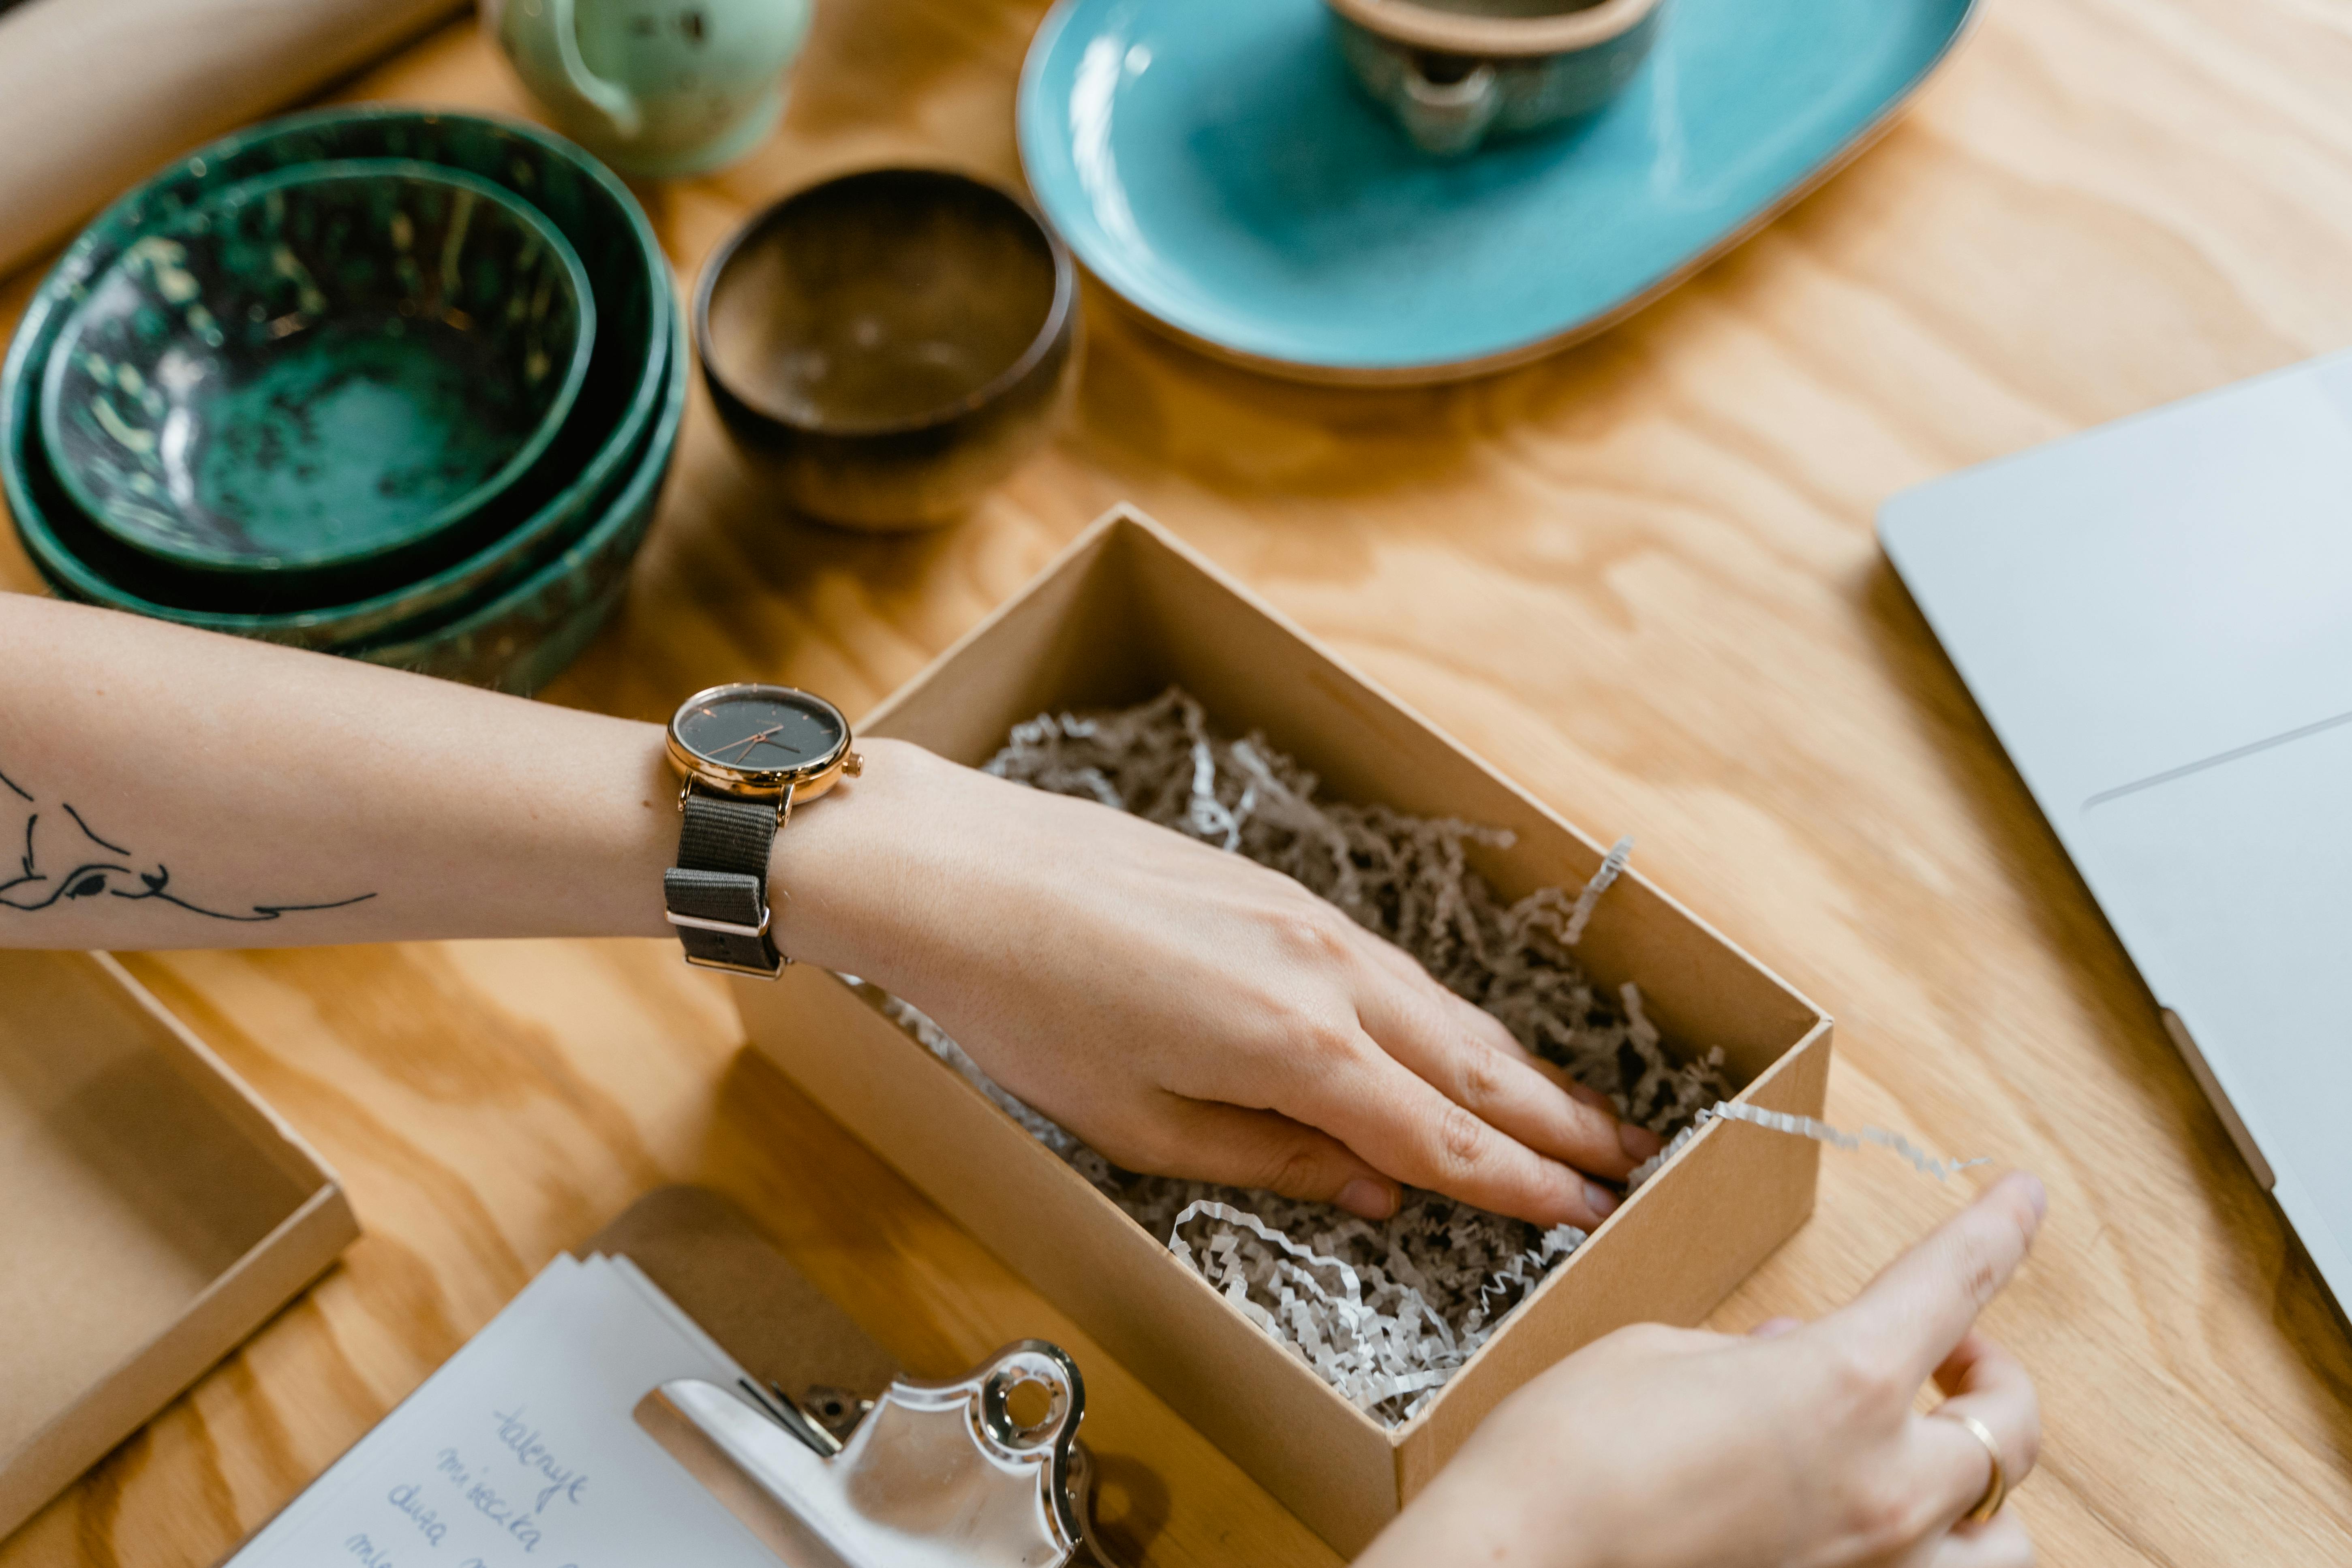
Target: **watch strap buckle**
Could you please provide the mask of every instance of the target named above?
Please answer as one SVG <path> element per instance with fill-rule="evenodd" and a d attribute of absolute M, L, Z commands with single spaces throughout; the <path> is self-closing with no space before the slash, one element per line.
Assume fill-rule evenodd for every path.
<path fill-rule="evenodd" d="M 682 954 L 688 965 L 752 977 L 772 980 L 780 979 L 782 968 L 793 963 L 790 958 L 778 953 L 772 967 L 763 963 L 737 962 L 730 959 L 696 952 L 689 945 Z"/>
<path fill-rule="evenodd" d="M 790 813 L 798 788 L 787 786 L 776 801 L 709 794 L 690 776 L 680 784 L 681 822 L 677 863 L 664 872 L 665 911 L 691 964 L 738 973 L 776 979 L 790 960 L 779 952 L 771 933 L 772 915 L 767 874 L 772 841 Z"/>
<path fill-rule="evenodd" d="M 671 867 L 664 872 L 664 889 L 667 918 L 673 925 L 753 938 L 765 936 L 772 920 L 763 879 L 748 873 Z"/>
<path fill-rule="evenodd" d="M 766 935 L 771 921 L 772 911 L 763 910 L 757 925 L 686 915 L 672 910 L 666 911 L 667 921 L 676 927 L 712 931 L 748 938 L 756 938 Z"/>
<path fill-rule="evenodd" d="M 772 915 L 764 878 L 751 873 L 671 867 L 664 874 L 666 918 L 677 931 L 688 962 L 698 966 L 774 979 L 789 961 L 778 951 L 770 935 Z"/>

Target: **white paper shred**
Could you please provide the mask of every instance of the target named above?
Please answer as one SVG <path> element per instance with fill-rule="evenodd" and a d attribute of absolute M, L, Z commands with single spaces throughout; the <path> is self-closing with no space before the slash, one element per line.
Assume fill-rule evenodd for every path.
<path fill-rule="evenodd" d="M 1629 836 L 1616 841 L 1578 897 L 1569 915 L 1560 937 L 1563 945 L 1573 947 L 1578 944 L 1602 894 L 1621 875 L 1630 858 L 1634 842 Z"/>
<path fill-rule="evenodd" d="M 1121 712 L 1041 717 L 1018 726 L 986 771 L 1034 787 L 1094 799 L 1281 870 L 1416 957 L 1437 980 L 1499 1018 L 1523 1045 L 1609 1097 L 1621 1114 L 1664 1135 L 1686 1140 L 1697 1112 L 1733 1092 L 1720 1050 L 1675 1053 L 1643 1013 L 1639 991 L 1629 982 L 1613 996 L 1592 984 L 1570 952 L 1632 849 L 1621 839 L 1577 897 L 1550 887 L 1507 904 L 1467 862 L 1473 846 L 1507 846 L 1509 835 L 1457 820 L 1416 818 L 1381 806 L 1318 801 L 1316 777 L 1256 735 L 1229 741 L 1210 732 L 1199 704 L 1175 690 Z M 1411 1189 L 1396 1215 L 1380 1223 L 1272 1194 L 1124 1172 L 999 1086 L 932 1021 L 907 1004 L 866 987 L 870 998 L 1206 1279 L 1246 1319 L 1284 1344 L 1359 1406 L 1391 1425 L 1410 1418 L 1586 1235 L 1566 1225 L 1549 1231 Z"/>
<path fill-rule="evenodd" d="M 1943 1159 L 1928 1153 L 1900 1134 L 1868 1125 L 1853 1135 L 1815 1119 L 1767 1110 L 1751 1105 L 1720 1101 L 1698 1113 L 1695 1127 L 1712 1120 L 1735 1120 L 1788 1134 L 1809 1138 L 1847 1151 L 1858 1150 L 1864 1142 L 1888 1148 L 1909 1162 L 1920 1173 L 1942 1181 L 1961 1170 L 1989 1163 L 1989 1158 Z"/>

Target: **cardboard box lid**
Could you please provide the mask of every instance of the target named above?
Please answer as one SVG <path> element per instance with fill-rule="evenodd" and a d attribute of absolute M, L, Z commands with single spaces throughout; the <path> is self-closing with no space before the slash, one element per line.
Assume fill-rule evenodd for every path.
<path fill-rule="evenodd" d="M 109 955 L 0 951 L 0 1332 L 10 1349 L 0 1362 L 0 1534 L 5 1534 L 185 1387 L 332 1261 L 359 1228 L 332 1172 Z"/>

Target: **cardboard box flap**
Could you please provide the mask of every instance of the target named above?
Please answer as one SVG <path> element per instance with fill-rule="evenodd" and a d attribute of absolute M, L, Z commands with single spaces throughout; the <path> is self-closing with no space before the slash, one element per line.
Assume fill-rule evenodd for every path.
<path fill-rule="evenodd" d="M 0 1327 L 12 1349 L 0 1362 L 0 1533 L 163 1405 L 324 1266 L 357 1230 L 332 1173 L 106 956 L 0 951 Z"/>

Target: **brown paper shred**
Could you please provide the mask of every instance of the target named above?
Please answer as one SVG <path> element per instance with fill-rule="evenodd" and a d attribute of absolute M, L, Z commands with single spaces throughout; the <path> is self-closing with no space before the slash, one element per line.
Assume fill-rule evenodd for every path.
<path fill-rule="evenodd" d="M 1687 1137 L 1693 1114 L 1733 1092 L 1719 1049 L 1677 1058 L 1645 1015 L 1631 982 L 1612 994 L 1593 984 L 1571 952 L 1632 849 L 1621 839 L 1576 898 L 1551 887 L 1508 904 L 1467 863 L 1472 845 L 1507 846 L 1509 835 L 1472 824 L 1317 799 L 1318 779 L 1257 735 L 1231 740 L 1213 735 L 1195 700 L 1175 689 L 1150 702 L 1114 713 L 1045 715 L 1017 726 L 986 770 L 998 777 L 1122 809 L 1286 873 L 1415 957 L 1440 983 L 1498 1017 L 1522 1044 L 1610 1098 L 1621 1114 L 1666 1136 Z M 866 986 L 867 996 L 1193 1268 L 1236 1309 L 1376 1418 L 1397 1425 L 1418 1410 L 1586 1234 L 1565 1225 L 1548 1231 L 1414 1189 L 1388 1221 L 1364 1221 L 1331 1206 L 1220 1185 L 1124 1172 L 992 1080 L 941 1029 L 912 1006 Z"/>

